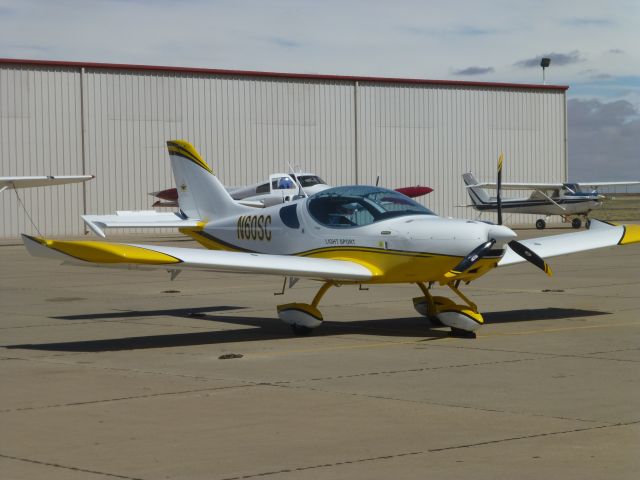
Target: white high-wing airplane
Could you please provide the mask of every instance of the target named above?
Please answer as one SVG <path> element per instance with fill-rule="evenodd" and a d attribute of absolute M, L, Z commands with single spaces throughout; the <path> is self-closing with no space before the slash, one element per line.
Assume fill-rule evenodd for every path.
<path fill-rule="evenodd" d="M 309 196 L 331 187 L 318 176 L 312 173 L 300 173 L 294 174 L 276 173 L 269 175 L 268 181 L 242 187 L 225 187 L 233 199 L 244 205 L 262 208 L 290 201 L 302 193 Z M 152 205 L 155 207 L 178 207 L 178 196 L 177 187 L 156 192 L 149 194 L 160 199 Z"/>
<path fill-rule="evenodd" d="M 397 192 L 374 186 L 347 186 L 328 189 L 312 196 L 258 210 L 236 203 L 191 144 L 183 140 L 167 141 L 173 172 L 179 186 L 179 200 L 184 217 L 181 231 L 211 250 L 91 241 L 57 241 L 23 235 L 24 244 L 33 255 L 75 264 L 147 269 L 154 268 L 171 271 L 173 277 L 182 269 L 273 275 L 294 278 L 309 278 L 323 283 L 311 303 L 287 303 L 277 307 L 278 316 L 299 334 L 304 334 L 321 325 L 323 316 L 318 307 L 321 298 L 332 286 L 366 284 L 413 283 L 420 289 L 422 295 L 413 299 L 414 308 L 421 314 L 450 327 L 453 335 L 473 336 L 484 320 L 477 306 L 460 291 L 460 285 L 475 280 L 496 268 L 527 261 L 551 275 L 551 271 L 543 258 L 617 245 L 640 243 L 640 225 L 614 225 L 594 220 L 589 231 L 517 241 L 515 232 L 505 226 L 475 221 L 442 218 L 420 204 Z M 431 289 L 436 284 L 448 287 L 459 299 L 459 304 L 445 296 L 432 296 Z"/>
<path fill-rule="evenodd" d="M 580 228 L 584 219 L 586 227 L 590 227 L 589 215 L 591 211 L 601 208 L 603 204 L 604 196 L 597 193 L 597 187 L 633 185 L 640 184 L 640 181 L 629 181 L 625 182 L 597 182 L 557 183 L 501 182 L 501 190 L 532 190 L 531 196 L 518 198 L 510 197 L 500 199 L 503 213 L 519 213 L 544 215 L 545 219 L 539 218 L 535 224 L 538 229 L 546 228 L 546 222 L 551 215 L 560 215 L 565 221 L 571 219 L 572 228 Z M 479 183 L 470 171 L 462 175 L 472 204 L 466 206 L 471 206 L 481 212 L 487 211 L 496 212 L 498 208 L 498 197 L 490 197 L 485 188 L 497 189 L 497 183 L 487 182 Z M 589 192 L 583 189 L 589 187 Z"/>
<path fill-rule="evenodd" d="M 268 181 L 258 183 L 245 187 L 231 187 L 225 186 L 226 189 L 235 200 L 242 204 L 261 208 L 291 201 L 302 193 L 309 196 L 332 187 L 315 174 L 306 172 L 289 174 L 279 173 L 271 174 Z M 154 207 L 179 207 L 177 187 L 156 192 L 152 192 L 151 195 L 160 199 L 153 204 Z M 412 198 L 428 194 L 433 191 L 431 187 L 419 186 L 403 187 L 394 189 Z"/>
<path fill-rule="evenodd" d="M 92 179 L 95 176 L 89 175 L 82 175 L 78 176 L 22 176 L 0 177 L 0 192 L 10 189 L 17 189 L 47 186 L 51 186 L 82 182 Z"/>

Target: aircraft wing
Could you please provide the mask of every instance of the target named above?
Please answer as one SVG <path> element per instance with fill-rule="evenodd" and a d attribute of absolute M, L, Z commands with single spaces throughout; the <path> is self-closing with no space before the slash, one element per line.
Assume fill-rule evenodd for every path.
<path fill-rule="evenodd" d="M 619 182 L 576 182 L 579 186 L 583 187 L 591 187 L 612 186 L 617 186 L 636 185 L 640 184 L 640 181 L 623 181 Z"/>
<path fill-rule="evenodd" d="M 536 183 L 514 182 L 502 182 L 500 187 L 504 190 L 526 190 L 530 189 L 537 190 L 553 190 L 562 188 L 565 185 L 562 183 Z M 493 182 L 486 182 L 484 183 L 480 183 L 473 185 L 467 185 L 467 188 L 476 187 L 492 188 L 493 189 L 497 188 L 497 183 Z"/>
<path fill-rule="evenodd" d="M 112 243 L 97 241 L 55 241 L 23 235 L 23 241 L 28 251 L 34 256 L 61 260 L 65 263 L 114 267 L 173 270 L 196 269 L 208 271 L 274 275 L 307 278 L 329 281 L 363 281 L 371 279 L 374 275 L 370 270 L 359 264 L 348 261 L 294 256 L 222 251 L 175 247 Z"/>
<path fill-rule="evenodd" d="M 9 189 L 28 188 L 33 187 L 48 186 L 61 185 L 65 184 L 83 182 L 95 177 L 92 175 L 82 175 L 78 176 L 27 176 L 5 177 L 0 177 L 0 190 Z"/>
<path fill-rule="evenodd" d="M 552 257 L 618 245 L 622 245 L 640 242 L 640 225 L 620 225 L 610 224 L 595 219 L 591 221 L 590 229 L 582 232 L 557 235 L 523 240 L 518 242 L 529 248 L 544 259 Z M 498 264 L 498 266 L 505 266 L 527 261 L 507 247 L 507 251 Z"/>
<path fill-rule="evenodd" d="M 151 210 L 149 211 L 119 211 L 114 215 L 83 215 L 81 216 L 88 227 L 95 233 L 102 238 L 107 238 L 103 230 L 107 228 L 176 228 L 197 227 L 201 223 L 199 219 L 194 219 L 183 216 L 176 212 L 158 212 Z"/>

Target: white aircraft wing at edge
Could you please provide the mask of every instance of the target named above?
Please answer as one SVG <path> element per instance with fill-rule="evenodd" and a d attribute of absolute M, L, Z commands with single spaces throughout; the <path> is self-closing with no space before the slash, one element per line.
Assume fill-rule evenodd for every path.
<path fill-rule="evenodd" d="M 543 259 L 563 255 L 596 249 L 620 244 L 631 243 L 631 237 L 635 238 L 637 231 L 628 233 L 625 226 L 608 224 L 608 223 L 593 219 L 589 230 L 576 233 L 570 233 L 529 239 L 518 241 L 529 248 Z M 517 254 L 508 247 L 507 251 L 498 263 L 499 267 L 525 262 L 526 260 Z"/>
<path fill-rule="evenodd" d="M 621 181 L 619 182 L 578 182 L 556 183 L 538 183 L 516 182 L 502 182 L 501 186 L 503 190 L 524 190 L 528 189 L 539 190 L 550 190 L 563 188 L 566 184 L 576 184 L 582 187 L 622 186 L 629 185 L 636 185 L 640 184 L 640 181 Z M 483 182 L 473 185 L 467 185 L 467 188 L 476 187 L 491 188 L 493 189 L 497 188 L 497 183 L 493 182 Z"/>
<path fill-rule="evenodd" d="M 565 185 L 562 183 L 541 183 L 507 182 L 502 182 L 500 187 L 504 190 L 526 190 L 530 189 L 539 190 L 550 190 L 562 188 Z M 473 185 L 467 185 L 467 188 L 476 187 L 492 188 L 493 189 L 497 188 L 497 183 L 493 182 L 484 182 Z"/>
<path fill-rule="evenodd" d="M 609 186 L 619 186 L 632 185 L 636 185 L 640 184 L 640 181 L 622 181 L 618 182 L 574 182 L 580 186 L 592 187 Z"/>
<path fill-rule="evenodd" d="M 87 181 L 95 177 L 92 175 L 81 175 L 79 176 L 26 176 L 0 177 L 0 189 L 13 189 L 60 185 Z"/>
<path fill-rule="evenodd" d="M 356 282 L 370 280 L 374 275 L 370 270 L 359 264 L 348 261 L 294 256 L 222 251 L 175 247 L 112 243 L 96 241 L 86 242 L 73 242 L 49 240 L 23 235 L 23 243 L 33 256 L 57 259 L 67 263 L 94 266 L 98 263 L 102 266 L 113 267 L 174 270 L 195 269 L 210 271 L 299 277 L 330 281 L 349 281 Z"/>

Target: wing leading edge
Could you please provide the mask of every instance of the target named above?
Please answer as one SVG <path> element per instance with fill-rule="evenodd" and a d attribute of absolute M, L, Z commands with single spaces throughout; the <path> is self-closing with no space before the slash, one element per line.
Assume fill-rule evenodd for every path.
<path fill-rule="evenodd" d="M 593 219 L 591 223 L 590 229 L 586 231 L 523 240 L 518 242 L 529 248 L 542 258 L 547 258 L 618 245 L 624 245 L 634 243 L 640 243 L 640 225 L 616 225 Z M 524 259 L 509 248 L 497 265 L 504 266 L 524 262 Z"/>
<path fill-rule="evenodd" d="M 112 243 L 97 241 L 56 241 L 23 235 L 23 241 L 27 249 L 33 256 L 56 259 L 69 263 L 131 268 L 155 268 L 167 270 L 197 269 L 210 271 L 288 276 L 324 280 L 348 281 L 357 282 L 369 280 L 375 276 L 370 270 L 359 264 L 347 261 L 293 256 L 221 251 L 174 247 Z"/>
<path fill-rule="evenodd" d="M 82 175 L 78 176 L 32 176 L 10 177 L 0 177 L 0 188 L 5 189 L 32 188 L 32 187 L 51 186 L 83 182 L 93 179 L 94 175 Z"/>

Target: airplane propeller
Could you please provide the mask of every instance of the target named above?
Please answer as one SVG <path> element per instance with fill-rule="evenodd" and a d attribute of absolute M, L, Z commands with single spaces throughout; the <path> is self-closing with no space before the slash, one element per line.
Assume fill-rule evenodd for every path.
<path fill-rule="evenodd" d="M 507 245 L 517 254 L 526 260 L 542 270 L 549 276 L 553 275 L 552 271 L 548 264 L 538 255 L 530 249 L 521 243 L 515 240 L 511 240 Z"/>
<path fill-rule="evenodd" d="M 496 243 L 496 239 L 492 239 L 480 245 L 473 250 L 455 267 L 451 271 L 447 273 L 447 276 L 455 276 L 469 269 L 482 258 L 484 253 L 491 250 L 492 246 Z"/>
<path fill-rule="evenodd" d="M 466 255 L 460 263 L 446 274 L 447 277 L 454 277 L 468 270 L 480 260 L 483 258 L 484 254 L 490 251 L 497 240 L 491 237 L 488 241 L 483 243 Z M 527 261 L 544 271 L 547 275 L 552 276 L 552 271 L 548 264 L 537 254 L 523 244 L 515 240 L 511 240 L 507 244 L 513 252 L 517 254 Z M 502 171 L 504 156 L 502 152 L 498 158 L 497 179 L 497 190 L 496 199 L 497 205 L 498 225 L 502 227 L 502 210 L 501 191 Z M 500 231 L 491 231 L 490 229 L 489 234 L 498 237 L 505 234 Z"/>

